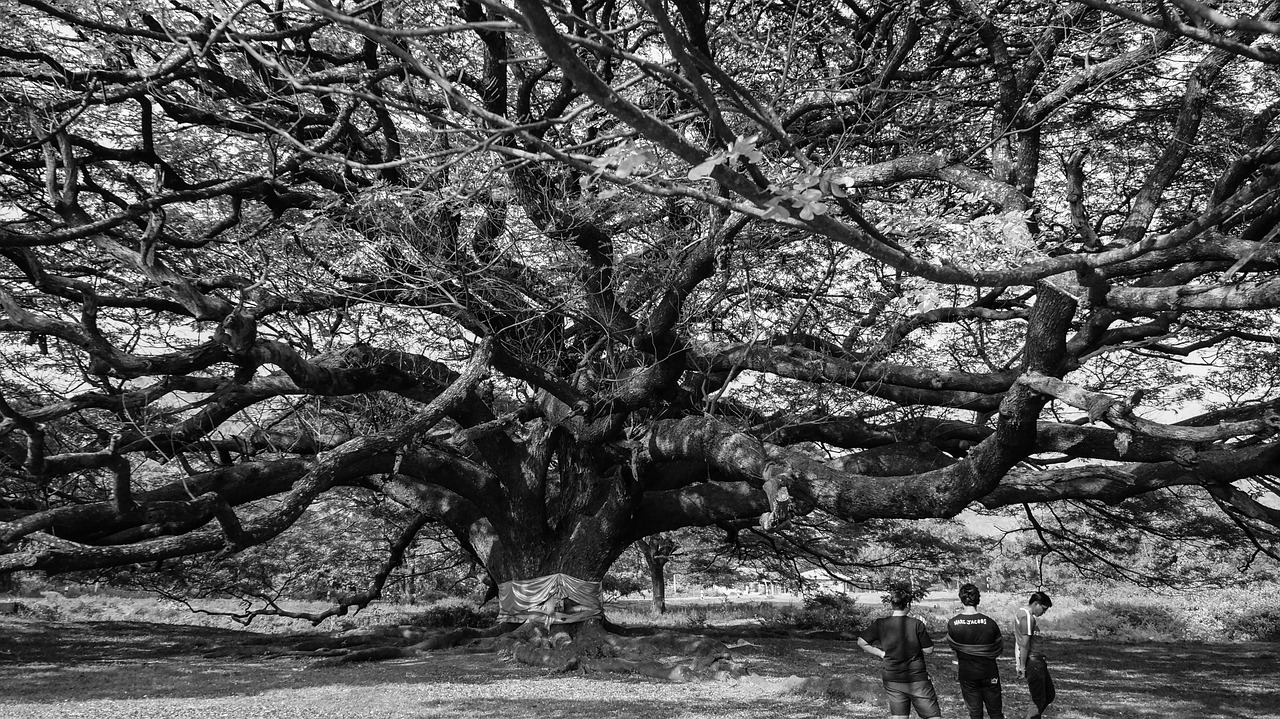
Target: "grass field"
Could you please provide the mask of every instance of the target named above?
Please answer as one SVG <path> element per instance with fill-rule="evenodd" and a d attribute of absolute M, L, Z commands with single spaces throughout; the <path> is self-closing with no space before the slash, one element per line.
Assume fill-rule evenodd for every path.
<path fill-rule="evenodd" d="M 295 655 L 261 656 L 255 650 L 289 643 L 287 635 L 141 622 L 56 622 L 14 618 L 0 620 L 0 718 L 174 718 L 297 719 L 460 717 L 606 719 L 629 717 L 742 719 L 844 717 L 859 719 L 885 716 L 882 707 L 797 692 L 798 677 L 827 677 L 854 673 L 874 678 L 879 666 L 849 641 L 757 637 L 736 653 L 752 666 L 753 675 L 743 682 L 674 684 L 625 676 L 555 674 L 482 654 L 448 651 L 417 659 L 317 669 L 308 668 L 312 659 Z M 1280 645 L 1268 643 L 1234 644 L 1136 644 L 1111 646 L 1097 642 L 1058 638 L 1051 646 L 1051 661 L 1059 691 L 1049 719 L 1187 718 L 1204 719 L 1280 719 Z M 965 716 L 948 655 L 930 658 L 930 669 L 948 717 Z M 1006 689 L 1006 714 L 1022 717 L 1026 707 L 1023 689 L 1012 682 Z M 1001 668 L 1010 682 L 1013 669 L 1006 659 Z"/>

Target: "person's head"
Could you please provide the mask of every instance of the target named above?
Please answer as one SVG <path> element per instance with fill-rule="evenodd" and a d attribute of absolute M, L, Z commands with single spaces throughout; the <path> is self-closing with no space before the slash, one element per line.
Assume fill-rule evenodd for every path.
<path fill-rule="evenodd" d="M 1053 604 L 1051 599 L 1048 594 L 1042 591 L 1036 591 L 1031 594 L 1028 603 L 1029 609 L 1037 616 L 1043 615 Z"/>
<path fill-rule="evenodd" d="M 977 607 L 980 603 L 981 595 L 980 591 L 977 586 L 971 583 L 967 583 L 959 588 L 959 598 L 963 606 Z"/>
<path fill-rule="evenodd" d="M 905 587 L 899 586 L 891 587 L 888 593 L 889 604 L 893 610 L 903 611 L 909 608 L 912 602 L 912 596 L 910 591 Z"/>

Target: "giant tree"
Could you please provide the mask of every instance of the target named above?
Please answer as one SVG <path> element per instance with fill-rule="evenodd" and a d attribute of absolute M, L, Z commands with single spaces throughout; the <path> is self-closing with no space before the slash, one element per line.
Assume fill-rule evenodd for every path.
<path fill-rule="evenodd" d="M 953 517 L 967 507 L 1119 502 L 1174 487 L 1209 497 L 1259 549 L 1273 548 L 1277 465 L 1274 314 L 1280 303 L 1275 3 L 1223 3 L 1210 27 L 1191 2 L 1162 5 L 1159 16 L 1130 3 L 612 0 L 329 3 L 325 0 L 67 2 L 17 0 L 0 29 L 0 258 L 0 468 L 0 570 L 62 572 L 233 552 L 270 541 L 334 489 L 382 495 L 414 514 L 400 547 L 429 521 L 444 524 L 498 585 L 561 575 L 593 582 L 631 542 L 683 526 L 774 527 L 811 513 L 840 521 Z M 1204 367 L 1233 372 L 1234 383 L 1209 382 Z"/>

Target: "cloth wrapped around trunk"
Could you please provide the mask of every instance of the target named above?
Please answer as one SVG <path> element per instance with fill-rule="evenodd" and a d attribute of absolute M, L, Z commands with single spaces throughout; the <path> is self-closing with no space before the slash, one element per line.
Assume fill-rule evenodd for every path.
<path fill-rule="evenodd" d="M 499 586 L 499 622 L 523 623 L 530 620 L 543 622 L 548 625 L 581 622 L 602 615 L 601 582 L 581 580 L 566 574 L 559 573 L 530 579 L 503 582 Z M 557 611 L 560 602 L 567 599 L 574 603 L 568 612 Z"/>

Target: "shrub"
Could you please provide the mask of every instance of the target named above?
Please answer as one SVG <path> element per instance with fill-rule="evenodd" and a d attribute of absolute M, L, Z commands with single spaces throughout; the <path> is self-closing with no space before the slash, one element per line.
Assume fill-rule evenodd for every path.
<path fill-rule="evenodd" d="M 497 614 L 496 609 L 482 607 L 478 608 L 469 604 L 453 603 L 437 605 L 409 616 L 408 623 L 420 627 L 442 628 L 475 627 L 488 627 L 497 622 Z"/>
<path fill-rule="evenodd" d="M 778 620 L 797 629 L 808 630 L 824 630 L 845 633 L 855 633 L 865 626 L 872 613 L 871 608 L 857 605 L 853 598 L 839 594 L 824 593 L 806 596 L 801 609 L 778 613 Z"/>
<path fill-rule="evenodd" d="M 621 597 L 636 594 L 648 588 L 646 584 L 635 577 L 623 575 L 619 576 L 611 573 L 604 576 L 602 583 L 602 592 L 613 597 Z"/>
<path fill-rule="evenodd" d="M 1238 599 L 1220 595 L 1214 596 L 1205 596 L 1198 601 L 1184 600 L 1181 613 L 1186 625 L 1186 639 L 1209 641 L 1219 641 L 1226 638 L 1238 637 L 1239 630 L 1242 626 L 1244 607 Z"/>
<path fill-rule="evenodd" d="M 688 608 L 684 613 L 684 623 L 686 627 L 692 630 L 701 630 L 705 628 L 708 622 L 709 616 L 709 611 L 708 607 L 701 605 L 696 605 Z"/>
<path fill-rule="evenodd" d="M 420 589 L 411 596 L 407 597 L 403 603 L 410 606 L 419 605 L 429 605 L 450 599 L 456 599 L 457 595 L 452 595 L 442 590 L 430 589 Z"/>
<path fill-rule="evenodd" d="M 30 619 L 41 621 L 62 621 L 67 618 L 61 608 L 56 604 L 49 602 L 24 602 L 20 605 L 19 616 Z"/>
<path fill-rule="evenodd" d="M 805 596 L 803 605 L 804 609 L 809 610 L 836 612 L 848 612 L 853 610 L 856 606 L 854 599 L 844 594 L 821 593 Z"/>
<path fill-rule="evenodd" d="M 1150 603 L 1105 602 L 1081 612 L 1075 617 L 1079 627 L 1093 638 L 1124 643 L 1148 641 L 1177 641 L 1186 637 L 1186 625 L 1175 613 L 1168 608 Z"/>
<path fill-rule="evenodd" d="M 1273 603 L 1257 607 L 1252 611 L 1238 613 L 1226 621 L 1226 631 L 1229 636 L 1244 640 L 1275 642 L 1280 642 L 1280 603 Z"/>

